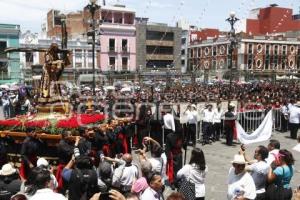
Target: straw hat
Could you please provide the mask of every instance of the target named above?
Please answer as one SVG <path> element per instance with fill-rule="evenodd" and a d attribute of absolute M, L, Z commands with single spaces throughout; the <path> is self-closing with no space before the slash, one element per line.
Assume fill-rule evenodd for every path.
<path fill-rule="evenodd" d="M 244 157 L 245 156 L 241 155 L 238 154 L 234 156 L 234 160 L 230 163 L 237 164 L 242 164 L 240 165 L 245 164 L 246 164 L 246 162 Z"/>
<path fill-rule="evenodd" d="M 16 173 L 16 169 L 15 168 L 14 169 L 12 165 L 8 163 L 8 164 L 3 165 L 1 170 L 0 171 L 0 175 L 4 176 L 8 176 L 13 174 Z"/>

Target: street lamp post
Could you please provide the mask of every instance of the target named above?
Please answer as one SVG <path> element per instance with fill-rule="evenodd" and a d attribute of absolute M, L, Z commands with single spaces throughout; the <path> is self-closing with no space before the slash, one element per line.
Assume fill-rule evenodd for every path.
<path fill-rule="evenodd" d="M 236 37 L 234 25 L 239 19 L 237 18 L 236 17 L 234 12 L 231 12 L 230 15 L 230 17 L 225 20 L 230 23 L 231 29 L 229 35 L 230 36 L 229 40 L 230 40 L 229 50 L 230 62 L 228 67 L 230 71 L 230 87 L 229 91 L 231 92 L 233 73 L 232 75 L 233 61 L 233 53 L 236 46 L 237 40 L 236 42 Z"/>
<path fill-rule="evenodd" d="M 95 14 L 96 10 L 100 9 L 100 7 L 101 6 L 97 5 L 97 0 L 90 0 L 90 4 L 89 4 L 85 7 L 90 11 L 92 19 L 92 34 L 91 32 L 92 40 L 92 62 L 93 80 L 93 88 L 92 86 L 93 91 L 93 95 L 95 95 L 95 89 L 96 85 L 95 80 L 95 43 L 96 25 Z"/>

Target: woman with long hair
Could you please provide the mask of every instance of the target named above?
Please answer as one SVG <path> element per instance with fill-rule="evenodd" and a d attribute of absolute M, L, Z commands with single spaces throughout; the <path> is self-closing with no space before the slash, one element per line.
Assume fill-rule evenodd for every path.
<path fill-rule="evenodd" d="M 290 200 L 292 197 L 292 191 L 290 183 L 292 177 L 294 173 L 294 159 L 292 153 L 285 149 L 281 150 L 280 150 L 278 155 L 274 162 L 275 162 L 276 166 L 275 169 L 270 168 L 268 175 L 268 180 L 270 184 L 267 190 L 267 199 L 274 200 Z"/>
<path fill-rule="evenodd" d="M 205 183 L 205 177 L 208 170 L 206 165 L 205 158 L 203 151 L 199 148 L 194 148 L 191 154 L 191 158 L 189 164 L 184 165 L 183 168 L 178 171 L 177 176 L 178 179 L 184 179 L 194 184 L 195 184 L 195 199 L 198 200 L 204 200 L 205 198 L 205 186 L 204 181 Z"/>

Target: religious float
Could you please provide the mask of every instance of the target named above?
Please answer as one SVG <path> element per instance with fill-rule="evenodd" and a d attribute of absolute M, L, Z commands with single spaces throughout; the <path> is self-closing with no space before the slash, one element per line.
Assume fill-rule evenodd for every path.
<path fill-rule="evenodd" d="M 0 133 L 1 137 L 11 136 L 17 142 L 22 142 L 26 136 L 26 132 L 31 131 L 36 132 L 38 137 L 44 140 L 51 144 L 56 144 L 61 138 L 61 133 L 65 131 L 70 131 L 75 134 L 77 128 L 89 125 L 101 125 L 105 119 L 105 115 L 97 113 L 85 114 L 80 114 L 72 112 L 71 106 L 69 100 L 61 94 L 61 83 L 60 78 L 63 72 L 65 66 L 71 65 L 68 56 L 68 50 L 60 49 L 57 44 L 53 43 L 48 49 L 11 48 L 6 50 L 6 52 L 12 52 L 16 51 L 20 52 L 35 51 L 45 51 L 45 63 L 42 70 L 43 70 L 38 90 L 38 97 L 36 109 L 37 112 L 33 114 L 20 115 L 10 119 L 0 120 Z"/>

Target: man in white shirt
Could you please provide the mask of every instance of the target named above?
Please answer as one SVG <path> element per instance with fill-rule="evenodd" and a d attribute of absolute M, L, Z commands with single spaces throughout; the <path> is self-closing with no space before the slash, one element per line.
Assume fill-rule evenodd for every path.
<path fill-rule="evenodd" d="M 210 142 L 211 136 L 213 132 L 213 125 L 214 113 L 212 109 L 212 105 L 210 104 L 209 103 L 203 111 L 203 140 L 203 144 L 206 144 Z"/>
<path fill-rule="evenodd" d="M 288 107 L 289 119 L 290 136 L 293 139 L 297 139 L 297 134 L 300 122 L 300 108 L 294 105 L 294 100 L 291 100 L 291 105 L 290 103 Z"/>
<path fill-rule="evenodd" d="M 252 164 L 247 166 L 246 169 L 251 175 L 254 181 L 256 187 L 256 191 L 257 197 L 255 198 L 259 200 L 261 199 L 265 199 L 266 189 L 265 191 L 267 181 L 267 177 L 270 167 L 265 160 L 268 156 L 268 150 L 266 147 L 262 146 L 258 146 L 255 150 L 254 157 L 255 160 L 256 158 L 256 162 Z"/>
<path fill-rule="evenodd" d="M 190 143 L 194 146 L 196 143 L 196 134 L 197 116 L 196 105 L 193 104 L 188 106 L 186 111 L 183 113 L 186 115 L 187 119 L 187 134 L 185 140 L 189 143 Z"/>
<path fill-rule="evenodd" d="M 230 168 L 228 178 L 228 187 L 227 198 L 228 200 L 245 199 L 254 200 L 256 197 L 256 188 L 253 179 L 249 173 L 245 171 L 245 167 L 246 163 L 243 155 L 235 155 L 233 160 L 232 163 L 233 167 Z"/>
<path fill-rule="evenodd" d="M 169 133 L 174 132 L 175 132 L 175 125 L 174 116 L 170 113 L 172 112 L 170 107 L 167 107 L 166 109 L 166 113 L 163 117 L 164 127 L 164 143 L 166 140 L 166 138 Z"/>
<path fill-rule="evenodd" d="M 213 138 L 215 141 L 219 141 L 221 133 L 221 122 L 223 114 L 224 114 L 222 108 L 221 110 L 221 105 L 217 105 L 217 107 L 214 111 L 213 120 Z"/>
<path fill-rule="evenodd" d="M 116 161 L 119 165 L 119 166 L 114 172 L 112 181 L 112 185 L 119 188 L 121 192 L 130 192 L 133 182 L 137 179 L 139 175 L 139 171 L 137 167 L 137 166 L 132 164 L 132 156 L 129 154 L 124 154 L 122 157 L 122 159 L 116 159 L 112 160 L 108 158 L 108 160 L 113 161 L 113 162 Z"/>
<path fill-rule="evenodd" d="M 149 186 L 143 193 L 140 197 L 140 200 L 163 200 L 163 196 L 162 191 L 163 185 L 161 176 L 157 173 L 150 173 L 147 177 L 147 181 Z"/>

